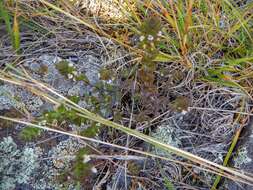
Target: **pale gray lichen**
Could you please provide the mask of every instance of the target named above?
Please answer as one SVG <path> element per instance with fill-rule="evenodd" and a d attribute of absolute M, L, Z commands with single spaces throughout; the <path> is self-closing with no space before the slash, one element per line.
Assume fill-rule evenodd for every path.
<path fill-rule="evenodd" d="M 38 190 L 43 190 L 47 189 L 56 190 L 60 190 L 64 187 L 55 179 L 62 171 L 70 166 L 70 161 L 75 158 L 74 154 L 78 149 L 84 145 L 79 144 L 77 140 L 72 138 L 69 139 L 60 143 L 54 148 L 46 154 L 44 159 L 40 157 L 44 154 L 43 153 L 42 149 L 38 147 L 33 148 L 26 148 L 19 150 L 17 146 L 11 137 L 7 137 L 0 144 L 0 189 L 11 190 L 16 188 L 27 189 L 26 187 L 28 186 L 33 189 Z M 75 185 L 70 182 L 67 189 L 71 190 L 75 190 Z"/>
<path fill-rule="evenodd" d="M 40 110 L 43 105 L 44 105 L 44 101 L 39 97 L 33 94 L 25 89 L 18 87 L 14 85 L 9 84 L 5 84 L 0 86 L 0 110 L 8 110 L 14 108 L 20 110 L 21 110 L 25 108 L 33 114 L 37 114 L 42 111 Z"/>
<path fill-rule="evenodd" d="M 95 85 L 99 80 L 99 72 L 101 68 L 101 60 L 91 55 L 87 55 L 83 57 L 80 62 L 80 66 L 78 71 L 85 74 L 87 77 L 90 83 L 90 84 Z"/>
<path fill-rule="evenodd" d="M 180 147 L 181 143 L 180 139 L 176 138 L 177 137 L 175 129 L 168 124 L 164 124 L 162 125 L 157 127 L 156 131 L 151 134 L 151 136 L 155 138 L 159 141 L 172 146 L 176 147 Z M 167 153 L 159 149 L 156 149 L 157 152 L 162 155 L 169 155 L 169 153 Z"/>
<path fill-rule="evenodd" d="M 5 137 L 1 143 L 0 141 L 0 189 L 9 190 L 13 190 L 16 186 L 16 185 L 28 183 L 31 178 L 32 173 L 38 168 L 38 156 L 32 148 L 25 147 L 24 149 L 20 150 L 18 149 L 16 144 L 13 140 L 11 136 L 6 138 Z"/>
<path fill-rule="evenodd" d="M 32 77 L 38 80 L 46 83 L 52 86 L 59 92 L 65 95 L 73 96 L 74 95 L 83 96 L 85 91 L 86 92 L 90 91 L 90 86 L 86 84 L 82 81 L 77 81 L 73 80 L 74 73 L 78 74 L 77 73 L 85 75 L 89 81 L 90 85 L 95 85 L 99 80 L 99 72 L 102 62 L 103 61 L 92 55 L 88 54 L 78 59 L 78 63 L 75 63 L 70 60 L 59 58 L 61 57 L 48 55 L 44 54 L 46 55 L 42 55 L 32 62 L 30 61 L 24 64 L 28 69 L 32 71 Z M 70 75 L 72 76 L 68 78 L 60 73 L 56 66 L 60 61 L 67 61 L 71 66 L 75 67 L 75 71 Z M 43 65 L 47 67 L 47 72 L 42 75 L 38 75 L 39 70 L 38 65 Z"/>
<path fill-rule="evenodd" d="M 26 106 L 28 109 L 28 110 L 32 111 L 36 111 L 36 110 L 38 111 L 44 103 L 40 97 L 36 96 L 32 97 L 27 103 Z"/>
<path fill-rule="evenodd" d="M 54 147 L 47 153 L 47 157 L 41 164 L 40 168 L 40 172 L 38 173 L 34 182 L 32 185 L 34 189 L 39 190 L 50 189 L 55 190 L 59 190 L 63 189 L 63 184 L 60 184 L 56 179 L 61 173 L 67 170 L 71 167 L 71 163 L 75 158 L 75 154 L 80 148 L 85 147 L 85 145 L 81 143 L 76 139 L 74 138 L 68 138 L 67 140 L 61 141 L 58 145 Z M 71 182 L 65 182 L 69 184 L 67 184 L 67 188 L 65 183 L 65 188 L 70 190 L 74 190 L 76 185 Z"/>
<path fill-rule="evenodd" d="M 16 95 L 15 91 L 15 87 L 12 85 L 0 85 L 0 110 L 7 110 L 12 108 L 12 107 L 16 108 L 20 108 L 21 106 L 21 104 L 16 100 L 15 93 Z"/>
<path fill-rule="evenodd" d="M 68 96 L 84 96 L 85 92 L 86 89 L 83 81 L 80 81 L 78 82 L 68 90 Z"/>
<path fill-rule="evenodd" d="M 248 158 L 248 152 L 246 147 L 241 147 L 243 148 L 240 148 L 237 155 L 234 160 L 234 166 L 237 168 L 242 168 L 242 165 L 248 164 L 248 163 L 252 162 L 252 160 L 249 156 Z"/>
<path fill-rule="evenodd" d="M 35 154 L 34 149 L 30 148 L 25 148 L 21 157 L 20 158 L 20 167 L 19 176 L 20 176 L 17 180 L 18 183 L 27 183 L 29 180 L 31 175 L 35 168 L 38 168 L 38 160 L 37 162 L 38 156 Z"/>
<path fill-rule="evenodd" d="M 80 144 L 76 139 L 70 138 L 68 140 L 62 141 L 55 147 L 51 150 L 49 152 L 50 157 L 54 159 L 52 159 L 53 164 L 56 168 L 60 168 L 62 169 L 68 166 L 73 159 L 75 158 L 74 154 L 82 147 L 84 147 L 84 145 Z"/>

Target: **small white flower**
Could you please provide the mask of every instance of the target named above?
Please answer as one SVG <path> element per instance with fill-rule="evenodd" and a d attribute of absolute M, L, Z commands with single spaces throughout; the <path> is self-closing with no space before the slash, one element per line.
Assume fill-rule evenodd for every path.
<path fill-rule="evenodd" d="M 92 166 L 91 171 L 96 174 L 98 172 L 96 168 L 94 166 L 93 168 Z"/>
<path fill-rule="evenodd" d="M 90 161 L 91 159 L 89 155 L 84 155 L 83 158 L 83 163 L 86 163 Z"/>
<path fill-rule="evenodd" d="M 110 79 L 106 82 L 109 84 L 112 84 L 113 82 L 114 81 Z"/>
<path fill-rule="evenodd" d="M 72 79 L 73 77 L 73 75 L 71 74 L 66 75 L 68 76 L 68 79 Z"/>
<path fill-rule="evenodd" d="M 45 120 L 43 120 L 38 124 L 42 125 L 46 125 L 47 121 Z"/>
<path fill-rule="evenodd" d="M 97 127 L 101 127 L 101 123 L 97 123 L 96 125 Z"/>
<path fill-rule="evenodd" d="M 161 37 L 162 35 L 162 31 L 159 31 L 157 34 L 157 36 Z"/>
<path fill-rule="evenodd" d="M 73 71 L 72 73 L 75 77 L 76 75 L 77 77 L 78 73 L 77 71 Z"/>
<path fill-rule="evenodd" d="M 151 41 L 155 38 L 151 35 L 150 36 L 149 34 L 147 39 L 150 41 Z"/>
<path fill-rule="evenodd" d="M 140 36 L 139 40 L 142 42 L 145 38 L 145 36 L 141 35 L 143 36 Z"/>
<path fill-rule="evenodd" d="M 184 115 L 188 113 L 186 110 L 182 110 L 181 114 Z"/>
<path fill-rule="evenodd" d="M 74 66 L 73 63 L 69 62 L 71 63 L 68 63 L 68 67 L 73 67 Z"/>

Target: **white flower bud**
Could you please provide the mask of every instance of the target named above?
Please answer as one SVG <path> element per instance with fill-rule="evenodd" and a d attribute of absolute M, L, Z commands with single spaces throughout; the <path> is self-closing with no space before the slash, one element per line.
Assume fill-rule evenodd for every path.
<path fill-rule="evenodd" d="M 139 40 L 142 42 L 145 38 L 145 36 L 141 35 L 143 36 L 140 36 Z"/>
<path fill-rule="evenodd" d="M 68 76 L 68 79 L 72 79 L 73 77 L 73 75 L 71 74 L 66 75 Z"/>
<path fill-rule="evenodd" d="M 146 38 L 150 41 L 153 41 L 154 37 L 152 35 L 148 35 L 148 38 Z"/>
<path fill-rule="evenodd" d="M 184 115 L 188 113 L 186 110 L 182 110 L 181 114 Z"/>
<path fill-rule="evenodd" d="M 89 155 L 84 155 L 83 158 L 83 163 L 86 163 L 90 161 L 91 159 Z"/>
<path fill-rule="evenodd" d="M 92 173 L 96 173 L 95 174 L 98 172 L 96 168 L 94 167 L 91 168 Z"/>
<path fill-rule="evenodd" d="M 71 63 L 68 63 L 68 67 L 73 67 L 74 66 L 73 63 L 69 62 Z"/>
<path fill-rule="evenodd" d="M 159 31 L 157 34 L 157 36 L 161 37 L 162 35 L 162 31 Z"/>
<path fill-rule="evenodd" d="M 76 76 L 78 75 L 77 71 L 73 71 L 72 73 L 75 77 Z"/>

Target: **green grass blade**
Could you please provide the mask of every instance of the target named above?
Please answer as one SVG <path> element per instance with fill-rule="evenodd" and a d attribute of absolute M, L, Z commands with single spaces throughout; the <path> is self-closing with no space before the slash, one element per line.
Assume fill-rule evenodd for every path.
<path fill-rule="evenodd" d="M 6 29 L 12 40 L 13 40 L 12 29 L 11 22 L 11 18 L 9 14 L 4 5 L 3 0 L 0 0 L 0 17 L 4 20 L 6 27 Z"/>
<path fill-rule="evenodd" d="M 20 50 L 20 36 L 19 25 L 17 17 L 17 8 L 14 15 L 13 26 L 13 47 L 19 54 Z"/>
<path fill-rule="evenodd" d="M 236 59 L 229 60 L 225 60 L 225 62 L 226 62 L 230 65 L 236 65 L 247 62 L 253 61 L 253 56 L 249 57 L 245 57 Z"/>
<path fill-rule="evenodd" d="M 157 62 L 169 62 L 178 60 L 181 58 L 178 56 L 174 56 L 170 55 L 160 52 L 159 52 L 155 59 L 152 61 Z"/>

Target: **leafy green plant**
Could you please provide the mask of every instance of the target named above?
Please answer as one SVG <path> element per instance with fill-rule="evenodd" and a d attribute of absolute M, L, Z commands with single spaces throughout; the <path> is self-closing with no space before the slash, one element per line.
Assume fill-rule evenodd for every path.
<path fill-rule="evenodd" d="M 6 26 L 6 29 L 11 39 L 12 45 L 14 50 L 18 52 L 16 53 L 20 53 L 20 35 L 18 18 L 18 10 L 17 3 L 16 1 L 16 6 L 14 14 L 14 17 L 12 18 L 7 9 L 3 0 L 0 0 L 0 19 L 1 17 L 4 21 Z M 12 26 L 11 21 L 13 21 L 13 25 Z"/>
<path fill-rule="evenodd" d="M 91 180 L 90 178 L 92 175 L 92 169 L 93 165 L 90 161 L 90 156 L 89 158 L 90 150 L 87 148 L 83 148 L 79 150 L 78 150 L 75 155 L 75 159 L 72 162 L 71 167 L 68 168 L 61 173 L 57 178 L 58 181 L 62 184 L 66 186 L 72 182 L 78 186 L 82 185 L 87 186 L 85 183 L 86 180 Z"/>
<path fill-rule="evenodd" d="M 72 79 L 77 81 L 81 81 L 81 80 L 88 84 L 89 84 L 89 81 L 86 75 L 78 73 L 75 67 L 74 68 L 74 64 L 66 60 L 63 60 L 59 62 L 56 65 L 56 69 L 64 76 L 68 79 Z"/>
<path fill-rule="evenodd" d="M 36 138 L 40 135 L 42 130 L 37 128 L 31 127 L 27 127 L 23 128 L 19 135 L 20 135 L 20 136 L 23 140 L 30 141 Z"/>
<path fill-rule="evenodd" d="M 6 8 L 5 7 L 4 1 L 2 0 L 0 2 L 0 16 L 1 16 L 0 18 L 4 20 L 6 27 L 6 29 L 11 38 L 12 42 L 14 39 L 13 39 L 14 37 L 12 33 L 11 18 L 11 17 L 8 12 Z"/>
<path fill-rule="evenodd" d="M 85 160 L 85 155 L 86 157 L 89 152 L 87 149 L 81 149 L 81 151 L 80 149 L 76 155 L 76 159 L 75 162 L 73 166 L 73 172 L 74 176 L 77 180 L 81 180 L 84 176 L 85 178 L 88 172 L 89 173 L 91 169 L 91 165 L 88 162 L 88 160 Z"/>

